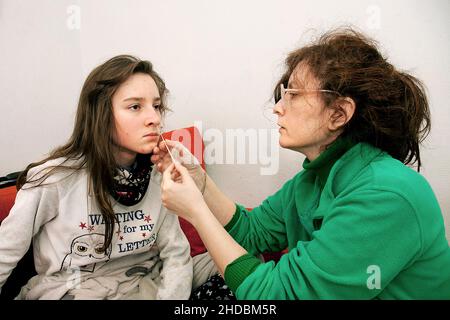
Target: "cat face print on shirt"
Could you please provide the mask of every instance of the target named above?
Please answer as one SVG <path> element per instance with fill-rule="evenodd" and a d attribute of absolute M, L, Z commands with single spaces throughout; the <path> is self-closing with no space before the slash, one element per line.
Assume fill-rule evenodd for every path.
<path fill-rule="evenodd" d="M 82 271 L 94 272 L 96 263 L 102 261 L 109 260 L 111 252 L 111 248 L 109 248 L 103 252 L 102 249 L 104 242 L 104 234 L 96 233 L 90 233 L 92 234 L 87 234 L 74 238 L 71 244 L 70 253 L 66 255 L 62 263 L 60 271 L 74 268 L 78 268 Z"/>

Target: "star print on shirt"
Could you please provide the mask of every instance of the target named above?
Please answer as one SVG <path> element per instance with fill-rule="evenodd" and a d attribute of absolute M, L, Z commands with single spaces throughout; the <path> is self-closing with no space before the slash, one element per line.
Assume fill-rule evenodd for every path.
<path fill-rule="evenodd" d="M 82 222 L 81 221 L 79 227 L 83 230 L 85 228 L 87 228 L 86 223 Z"/>
<path fill-rule="evenodd" d="M 146 233 L 142 233 L 142 236 L 145 238 L 146 237 Z"/>
<path fill-rule="evenodd" d="M 150 222 L 152 220 L 150 216 L 150 215 L 146 216 L 145 216 L 144 220 L 147 222 Z"/>
<path fill-rule="evenodd" d="M 90 225 L 88 228 L 88 231 L 91 232 L 94 230 L 94 226 Z"/>
<path fill-rule="evenodd" d="M 122 236 L 120 236 L 119 239 L 122 240 L 125 238 Z"/>

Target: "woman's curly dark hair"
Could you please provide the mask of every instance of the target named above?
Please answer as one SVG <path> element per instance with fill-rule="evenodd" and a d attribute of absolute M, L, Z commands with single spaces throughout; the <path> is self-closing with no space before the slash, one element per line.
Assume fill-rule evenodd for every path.
<path fill-rule="evenodd" d="M 313 43 L 290 53 L 286 60 L 287 69 L 275 88 L 274 93 L 275 101 L 279 99 L 278 88 L 281 82 L 287 84 L 289 77 L 299 63 L 305 63 L 311 73 L 319 80 L 321 89 L 336 91 L 345 97 L 350 97 L 355 103 L 356 107 L 354 115 L 344 127 L 341 136 L 346 136 L 356 142 L 367 142 L 379 148 L 405 164 L 413 164 L 417 162 L 417 170 L 420 170 L 421 163 L 419 145 L 427 136 L 431 127 L 429 106 L 422 82 L 408 73 L 399 71 L 382 56 L 377 47 L 377 43 L 349 27 L 333 30 L 326 33 Z M 326 106 L 335 107 L 333 103 L 336 97 L 324 94 L 323 96 Z"/>

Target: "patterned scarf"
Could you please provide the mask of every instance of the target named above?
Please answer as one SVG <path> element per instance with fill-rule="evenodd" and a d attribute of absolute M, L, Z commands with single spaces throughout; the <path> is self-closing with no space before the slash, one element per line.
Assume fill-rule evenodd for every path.
<path fill-rule="evenodd" d="M 137 204 L 144 196 L 147 190 L 149 184 L 151 171 L 152 171 L 152 164 L 150 160 L 150 155 L 146 155 L 138 154 L 134 163 L 130 168 L 121 167 L 117 167 L 117 172 L 114 178 L 111 193 L 114 199 L 123 205 L 130 206 Z"/>

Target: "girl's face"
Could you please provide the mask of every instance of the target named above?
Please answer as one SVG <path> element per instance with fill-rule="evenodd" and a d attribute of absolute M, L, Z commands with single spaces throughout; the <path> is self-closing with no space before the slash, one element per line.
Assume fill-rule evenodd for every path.
<path fill-rule="evenodd" d="M 119 87 L 112 97 L 112 106 L 115 125 L 115 130 L 113 138 L 116 147 L 114 156 L 118 165 L 125 166 L 131 165 L 134 161 L 137 153 L 144 154 L 149 154 L 157 144 L 159 137 L 159 132 L 161 121 L 161 115 L 160 110 L 161 100 L 158 89 L 154 80 L 150 75 L 142 73 L 136 73 L 131 76 L 123 83 Z"/>
<path fill-rule="evenodd" d="M 337 137 L 328 130 L 328 122 L 330 118 L 329 109 L 325 107 L 319 92 L 314 91 L 320 89 L 319 81 L 312 76 L 305 65 L 299 64 L 294 70 L 289 79 L 287 89 L 301 89 L 302 91 L 295 93 L 286 93 L 284 97 L 275 105 L 274 111 L 277 115 L 280 135 L 279 142 L 282 147 L 303 153 L 312 162 L 325 148 L 329 144 Z"/>

